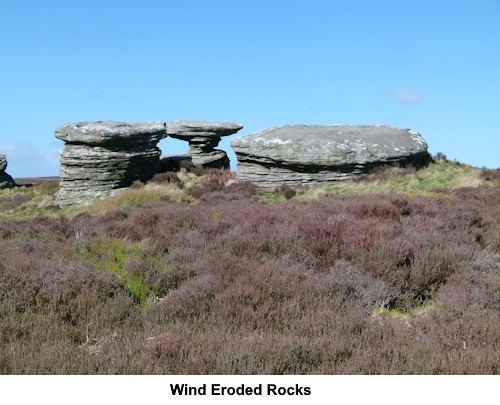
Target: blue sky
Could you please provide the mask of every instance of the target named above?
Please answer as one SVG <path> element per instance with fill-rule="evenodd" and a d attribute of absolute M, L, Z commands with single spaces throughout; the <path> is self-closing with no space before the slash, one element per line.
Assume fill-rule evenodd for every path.
<path fill-rule="evenodd" d="M 443 152 L 450 158 L 481 167 L 500 167 L 500 0 L 454 1 L 399 0 L 289 1 L 256 0 L 98 1 L 87 0 L 43 1 L 0 0 L 0 153 L 7 155 L 8 173 L 15 177 L 59 175 L 58 155 L 64 144 L 53 137 L 55 129 L 67 122 L 104 120 L 123 121 L 198 119 L 240 122 L 244 127 L 237 135 L 251 134 L 269 126 L 289 124 L 387 124 L 420 132 L 427 142 L 431 153 Z M 158 144 L 164 154 L 188 152 L 187 142 L 167 139 Z M 227 137 L 219 145 L 227 151 L 234 170 L 236 161 Z"/>

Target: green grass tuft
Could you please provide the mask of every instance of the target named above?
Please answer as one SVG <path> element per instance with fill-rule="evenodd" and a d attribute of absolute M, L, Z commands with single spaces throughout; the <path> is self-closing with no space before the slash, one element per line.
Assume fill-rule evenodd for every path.
<path fill-rule="evenodd" d="M 125 289 L 133 298 L 135 303 L 143 306 L 153 290 L 145 281 L 143 275 L 129 274 L 124 270 L 127 262 L 133 260 L 141 260 L 146 253 L 147 249 L 147 243 L 127 243 L 122 240 L 106 237 L 86 246 L 85 249 L 79 249 L 72 253 L 82 260 L 89 262 L 99 270 L 111 273 L 117 276 Z M 164 260 L 164 255 L 157 253 L 153 257 L 153 266 L 159 274 L 168 272 L 166 265 L 163 264 Z"/>
<path fill-rule="evenodd" d="M 281 195 L 273 193 L 268 192 L 263 194 L 262 197 L 265 201 L 273 203 L 275 202 L 284 201 L 285 199 L 285 197 Z"/>

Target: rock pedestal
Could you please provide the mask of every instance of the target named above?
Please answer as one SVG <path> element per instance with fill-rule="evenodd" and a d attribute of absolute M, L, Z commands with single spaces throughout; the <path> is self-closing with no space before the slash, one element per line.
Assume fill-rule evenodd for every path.
<path fill-rule="evenodd" d="M 60 188 L 57 200 L 61 207 L 75 205 L 88 204 L 97 198 L 111 194 L 113 190 L 131 185 L 135 180 L 148 181 L 158 170 L 161 151 L 157 146 L 158 142 L 167 136 L 165 123 L 160 121 L 153 121 L 129 123 L 123 123 L 107 121 L 81 122 L 65 124 L 55 131 L 55 136 L 65 142 L 65 149 L 61 152 L 60 163 Z"/>
<path fill-rule="evenodd" d="M 181 120 L 168 122 L 166 126 L 167 135 L 171 137 L 189 142 L 189 148 L 188 157 L 195 166 L 200 166 L 210 168 L 229 168 L 229 160 L 226 153 L 223 151 L 215 149 L 219 144 L 221 137 L 231 135 L 243 128 L 240 124 L 230 122 L 196 121 Z"/>
<path fill-rule="evenodd" d="M 349 179 L 362 174 L 379 165 L 420 166 L 427 164 L 430 160 L 425 140 L 416 132 L 406 129 L 399 129 L 384 125 L 335 125 L 327 126 L 305 125 L 289 125 L 264 129 L 256 134 L 235 138 L 230 143 L 237 156 L 237 171 L 236 180 L 240 182 L 249 181 L 263 188 L 272 190 L 283 184 L 293 185 L 298 184 L 315 184 L 320 185 L 335 181 Z"/>
<path fill-rule="evenodd" d="M 4 155 L 0 155 L 0 189 L 9 188 L 11 188 L 15 186 L 15 182 L 11 176 L 6 173 L 5 172 L 5 171 L 7 167 L 7 163 L 6 156 Z"/>

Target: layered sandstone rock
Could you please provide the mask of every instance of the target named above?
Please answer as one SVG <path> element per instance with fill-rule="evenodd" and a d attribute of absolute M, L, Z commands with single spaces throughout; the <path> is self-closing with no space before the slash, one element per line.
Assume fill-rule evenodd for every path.
<path fill-rule="evenodd" d="M 362 174 L 379 165 L 418 166 L 426 164 L 430 161 L 425 140 L 417 133 L 408 129 L 399 129 L 385 125 L 334 125 L 328 126 L 306 125 L 288 125 L 264 129 L 256 134 L 235 138 L 230 143 L 237 155 L 237 173 L 236 180 L 240 182 L 249 181 L 265 189 L 273 189 L 283 184 L 293 185 L 298 184 L 313 184 L 319 185 L 335 181 L 349 179 Z"/>
<path fill-rule="evenodd" d="M 200 166 L 210 168 L 229 168 L 229 160 L 225 151 L 215 149 L 219 144 L 221 137 L 231 135 L 239 131 L 243 126 L 239 124 L 231 122 L 199 121 L 180 120 L 168 122 L 166 126 L 168 136 L 189 142 L 189 149 L 188 156 L 184 156 L 183 159 L 188 160 L 196 166 Z M 166 159 L 179 159 L 174 156 Z"/>
<path fill-rule="evenodd" d="M 7 163 L 6 156 L 4 155 L 0 155 L 0 189 L 9 188 L 11 188 L 15 186 L 15 182 L 12 177 L 5 172 L 5 171 L 7 167 Z"/>
<path fill-rule="evenodd" d="M 55 136 L 65 142 L 65 147 L 61 154 L 60 161 L 60 190 L 58 196 L 58 204 L 62 207 L 74 205 L 87 204 L 98 198 L 111 194 L 113 190 L 129 186 L 136 180 L 147 181 L 158 171 L 160 151 L 156 144 L 166 136 L 166 123 L 159 121 L 125 123 L 106 121 L 97 122 L 81 122 L 65 124 L 55 131 Z"/>

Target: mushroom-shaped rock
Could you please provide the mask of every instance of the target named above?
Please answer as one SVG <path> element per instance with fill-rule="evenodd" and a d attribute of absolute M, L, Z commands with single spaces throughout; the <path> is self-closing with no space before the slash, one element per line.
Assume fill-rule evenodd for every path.
<path fill-rule="evenodd" d="M 189 142 L 189 150 L 187 158 L 196 166 L 215 168 L 229 168 L 229 160 L 226 153 L 223 151 L 215 149 L 219 144 L 221 137 L 231 135 L 239 131 L 243 126 L 239 124 L 231 122 L 200 121 L 180 120 L 166 123 L 167 136 Z M 166 159 L 178 159 L 178 157 L 174 156 Z"/>
<path fill-rule="evenodd" d="M 265 129 L 252 135 L 234 138 L 230 143 L 236 154 L 238 163 L 236 181 L 250 181 L 263 188 L 272 189 L 283 184 L 319 184 L 348 179 L 364 173 L 378 165 L 420 166 L 428 163 L 430 159 L 427 149 L 427 144 L 420 134 L 408 129 L 399 129 L 385 125 L 334 125 L 328 126 L 306 125 L 289 125 Z"/>
<path fill-rule="evenodd" d="M 97 122 L 81 122 L 65 124 L 55 131 L 55 136 L 65 142 L 65 147 L 61 154 L 60 161 L 60 188 L 58 196 L 58 202 L 61 207 L 74 205 L 87 204 L 97 198 L 111 194 L 113 190 L 129 186 L 136 180 L 147 181 L 157 172 L 159 165 L 159 159 L 161 152 L 157 145 L 160 140 L 166 137 L 166 131 L 165 122 L 155 121 L 125 123 L 106 121 Z"/>

